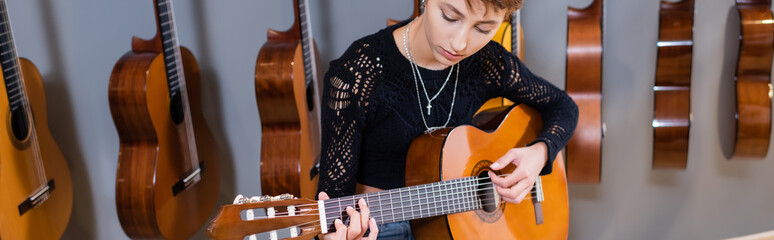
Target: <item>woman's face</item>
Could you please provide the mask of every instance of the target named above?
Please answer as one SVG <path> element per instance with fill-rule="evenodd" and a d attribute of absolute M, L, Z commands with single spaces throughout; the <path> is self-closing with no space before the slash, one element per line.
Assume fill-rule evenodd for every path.
<path fill-rule="evenodd" d="M 450 66 L 475 53 L 486 45 L 496 33 L 505 16 L 507 10 L 494 7 L 487 8 L 484 3 L 479 0 L 470 0 L 470 6 L 463 0 L 427 0 L 424 14 L 425 22 L 425 31 L 430 49 L 435 60 L 442 65 Z"/>

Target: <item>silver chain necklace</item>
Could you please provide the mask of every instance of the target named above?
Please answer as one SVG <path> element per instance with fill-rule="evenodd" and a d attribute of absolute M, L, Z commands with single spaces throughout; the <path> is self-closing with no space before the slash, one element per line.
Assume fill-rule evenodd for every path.
<path fill-rule="evenodd" d="M 424 112 L 421 105 L 421 99 L 419 91 L 419 85 L 422 84 L 423 90 L 427 99 L 428 103 L 426 107 L 428 112 L 427 115 L 431 115 L 432 101 L 438 97 L 450 78 L 451 74 L 454 69 L 454 64 L 451 68 L 448 76 L 438 92 L 431 98 L 430 98 L 420 74 L 418 66 L 414 62 L 410 54 L 410 50 L 407 39 L 412 21 L 408 23 L 403 35 L 404 49 L 409 60 L 414 78 L 417 96 L 418 104 L 423 122 L 426 129 L 425 133 L 428 133 L 438 129 L 447 127 L 453 112 L 454 104 L 456 99 L 457 85 L 459 78 L 459 66 L 457 66 L 457 70 L 452 101 L 446 121 L 443 126 L 439 126 L 429 127 L 424 116 Z M 416 78 L 418 74 L 420 78 Z"/>

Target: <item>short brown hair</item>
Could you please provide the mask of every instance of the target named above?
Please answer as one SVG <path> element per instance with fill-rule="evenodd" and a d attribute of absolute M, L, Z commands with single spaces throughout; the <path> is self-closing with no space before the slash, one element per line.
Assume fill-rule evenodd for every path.
<path fill-rule="evenodd" d="M 510 13 L 511 13 L 521 8 L 523 3 L 523 0 L 478 0 L 485 4 L 486 8 L 495 7 L 499 9 L 505 9 Z M 466 0 L 468 7 L 471 7 L 471 0 Z"/>

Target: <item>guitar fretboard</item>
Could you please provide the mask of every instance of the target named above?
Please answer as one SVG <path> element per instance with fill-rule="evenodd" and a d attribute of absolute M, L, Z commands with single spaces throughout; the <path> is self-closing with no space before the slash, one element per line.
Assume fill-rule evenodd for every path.
<path fill-rule="evenodd" d="M 309 23 L 310 22 L 309 17 L 308 4 L 306 0 L 298 0 L 299 17 L 302 45 L 303 59 L 305 75 L 305 81 L 308 87 L 316 78 L 316 64 L 313 53 L 313 43 L 312 30 Z"/>
<path fill-rule="evenodd" d="M 181 86 L 184 82 L 184 74 L 182 70 L 182 65 L 180 61 L 180 55 L 174 20 L 174 16 L 171 1 L 167 0 L 156 0 L 158 28 L 160 32 L 164 59 L 169 90 L 170 98 L 174 98 L 178 94 L 180 94 Z"/>
<path fill-rule="evenodd" d="M 487 189 L 491 189 L 491 182 L 483 180 L 477 177 L 469 177 L 459 179 L 401 188 L 390 190 L 331 199 L 324 201 L 325 213 L 329 229 L 335 229 L 333 222 L 336 218 L 347 219 L 344 223 L 348 224 L 348 217 L 342 218 L 342 216 L 347 216 L 346 211 L 347 206 L 356 207 L 358 199 L 365 199 L 370 211 L 371 216 L 380 224 L 458 213 L 482 208 L 486 201 L 494 199 Z"/>
<path fill-rule="evenodd" d="M 0 1 L 0 64 L 2 67 L 2 72 L 11 111 L 14 111 L 23 106 L 25 97 L 23 88 L 20 69 L 16 50 L 5 1 Z"/>

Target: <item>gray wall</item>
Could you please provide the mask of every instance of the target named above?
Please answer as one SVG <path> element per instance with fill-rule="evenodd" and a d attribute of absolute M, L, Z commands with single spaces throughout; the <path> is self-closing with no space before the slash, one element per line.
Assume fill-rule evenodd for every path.
<path fill-rule="evenodd" d="M 652 88 L 655 68 L 658 13 L 658 0 L 607 0 L 605 5 L 603 112 L 608 131 L 603 142 L 602 183 L 598 185 L 574 184 L 569 185 L 571 200 L 570 239 L 718 239 L 774 229 L 774 173 L 774 159 L 729 161 L 726 155 L 731 136 L 727 106 L 734 101 L 727 96 L 732 86 L 729 77 L 734 65 L 726 46 L 733 46 L 726 37 L 727 16 L 733 0 L 700 0 L 696 5 L 692 108 L 694 117 L 687 170 L 651 170 L 652 129 Z M 52 133 L 64 152 L 73 173 L 76 201 L 65 239 L 109 239 L 126 238 L 119 224 L 115 207 L 115 181 L 118 138 L 109 110 L 107 91 L 109 76 L 116 61 L 130 48 L 130 36 L 151 37 L 155 30 L 151 1 L 103 0 L 10 0 L 8 6 L 20 55 L 34 61 L 44 77 Z M 223 171 L 220 204 L 229 203 L 235 194 L 256 195 L 261 193 L 259 181 L 260 121 L 255 100 L 253 77 L 256 56 L 266 37 L 266 28 L 287 29 L 292 22 L 292 1 L 220 0 L 174 0 L 180 43 L 193 51 L 201 68 L 205 117 L 218 143 Z M 410 0 L 393 1 L 311 0 L 313 25 L 322 60 L 321 67 L 327 68 L 328 61 L 340 55 L 353 40 L 382 28 L 387 18 L 405 19 L 412 10 Z M 527 65 L 534 71 L 559 86 L 564 86 L 567 5 L 584 8 L 591 0 L 527 0 L 523 11 Z"/>

